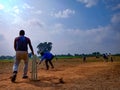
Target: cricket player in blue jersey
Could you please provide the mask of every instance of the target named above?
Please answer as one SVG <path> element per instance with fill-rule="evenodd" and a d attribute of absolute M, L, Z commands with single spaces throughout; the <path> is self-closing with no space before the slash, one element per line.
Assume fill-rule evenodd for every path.
<path fill-rule="evenodd" d="M 41 64 L 44 59 L 45 61 L 47 71 L 48 69 L 49 71 L 49 67 L 48 62 L 51 66 L 51 68 L 54 68 L 52 61 L 52 60 L 54 57 L 54 55 L 48 51 L 46 52 L 41 52 L 40 55 L 41 53 L 41 58 L 39 63 L 37 64 Z"/>

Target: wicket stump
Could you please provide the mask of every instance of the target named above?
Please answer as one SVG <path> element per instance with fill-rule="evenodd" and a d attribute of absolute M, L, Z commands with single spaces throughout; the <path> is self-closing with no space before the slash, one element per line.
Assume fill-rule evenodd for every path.
<path fill-rule="evenodd" d="M 37 65 L 36 60 L 37 62 L 37 57 L 38 56 L 34 55 L 33 54 L 32 65 L 31 78 L 31 80 L 37 80 Z"/>

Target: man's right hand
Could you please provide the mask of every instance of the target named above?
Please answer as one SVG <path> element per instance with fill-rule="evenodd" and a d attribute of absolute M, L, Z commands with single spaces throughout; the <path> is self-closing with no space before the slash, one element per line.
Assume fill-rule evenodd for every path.
<path fill-rule="evenodd" d="M 41 64 L 41 60 L 40 62 L 37 64 Z"/>
<path fill-rule="evenodd" d="M 34 52 L 32 52 L 32 55 L 34 55 Z"/>
<path fill-rule="evenodd" d="M 38 65 L 41 64 L 41 60 L 40 62 L 36 62 Z"/>

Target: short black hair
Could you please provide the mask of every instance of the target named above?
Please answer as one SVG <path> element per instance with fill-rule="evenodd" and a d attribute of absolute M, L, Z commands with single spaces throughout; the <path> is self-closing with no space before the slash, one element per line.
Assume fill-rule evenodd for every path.
<path fill-rule="evenodd" d="M 20 30 L 19 35 L 25 35 L 25 31 L 24 30 Z"/>

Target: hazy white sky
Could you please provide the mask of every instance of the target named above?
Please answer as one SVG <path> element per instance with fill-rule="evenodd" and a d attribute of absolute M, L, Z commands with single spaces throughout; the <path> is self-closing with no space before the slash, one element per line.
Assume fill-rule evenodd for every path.
<path fill-rule="evenodd" d="M 55 54 L 65 54 L 69 53 L 73 54 L 78 53 L 80 54 L 85 53 L 90 53 L 98 51 L 102 53 L 120 53 L 120 0 L 0 0 L 0 55 L 15 55 L 15 52 L 13 46 L 14 38 L 18 36 L 21 29 L 24 29 L 26 33 L 26 36 L 30 37 L 32 42 L 33 47 L 36 53 L 37 49 L 37 45 L 42 42 L 51 42 L 53 43 L 53 47 L 52 52 Z"/>

